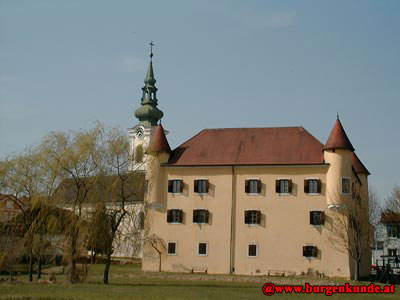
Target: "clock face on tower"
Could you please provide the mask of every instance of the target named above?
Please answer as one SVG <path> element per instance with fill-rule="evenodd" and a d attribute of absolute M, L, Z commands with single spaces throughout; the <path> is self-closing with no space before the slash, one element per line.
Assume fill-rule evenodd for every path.
<path fill-rule="evenodd" d="M 135 132 L 135 136 L 140 139 L 144 137 L 144 128 L 142 127 L 138 127 L 140 128 L 137 128 Z"/>

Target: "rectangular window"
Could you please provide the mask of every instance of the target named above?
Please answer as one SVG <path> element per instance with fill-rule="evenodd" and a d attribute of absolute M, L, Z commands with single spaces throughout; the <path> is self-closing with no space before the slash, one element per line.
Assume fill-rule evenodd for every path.
<path fill-rule="evenodd" d="M 180 179 L 176 179 L 172 180 L 168 180 L 168 192 L 171 193 L 182 193 L 183 189 L 183 181 Z"/>
<path fill-rule="evenodd" d="M 313 225 L 323 225 L 324 223 L 324 212 L 322 211 L 310 211 L 310 224 Z"/>
<path fill-rule="evenodd" d="M 245 193 L 252 194 L 257 194 L 261 193 L 261 180 L 255 179 L 245 180 Z"/>
<path fill-rule="evenodd" d="M 315 246 L 303 246 L 303 256 L 306 257 L 317 257 L 318 251 L 317 247 Z"/>
<path fill-rule="evenodd" d="M 397 256 L 397 249 L 393 248 L 395 249 L 388 249 L 388 255 L 391 256 Z"/>
<path fill-rule="evenodd" d="M 377 250 L 383 250 L 384 248 L 384 242 L 382 241 L 377 241 Z"/>
<path fill-rule="evenodd" d="M 321 181 L 318 179 L 306 179 L 308 180 L 304 180 L 304 193 L 311 194 L 317 194 L 321 193 Z"/>
<path fill-rule="evenodd" d="M 248 257 L 257 257 L 258 255 L 258 245 L 256 244 L 249 244 L 248 247 Z"/>
<path fill-rule="evenodd" d="M 202 209 L 196 209 L 198 210 L 193 210 L 193 223 L 202 224 L 207 224 L 209 221 L 209 214 L 208 210 Z"/>
<path fill-rule="evenodd" d="M 177 255 L 177 243 L 175 242 L 168 242 L 167 245 L 167 255 Z"/>
<path fill-rule="evenodd" d="M 198 256 L 207 256 L 208 254 L 208 243 L 199 243 L 198 246 Z"/>
<path fill-rule="evenodd" d="M 195 180 L 194 183 L 194 192 L 197 193 L 204 194 L 208 193 L 209 185 L 209 184 L 208 180 L 204 179 L 200 179 L 202 180 Z"/>
<path fill-rule="evenodd" d="M 290 194 L 292 191 L 292 181 L 289 179 L 280 179 L 276 180 L 276 193 L 283 194 Z"/>
<path fill-rule="evenodd" d="M 342 177 L 342 194 L 350 194 L 351 190 L 350 189 L 351 185 L 351 181 L 350 178 Z"/>
<path fill-rule="evenodd" d="M 9 209 L 13 209 L 14 207 L 14 202 L 11 200 L 7 200 L 6 204 L 6 208 Z"/>
<path fill-rule="evenodd" d="M 170 223 L 182 223 L 183 217 L 183 211 L 178 209 L 170 209 L 172 210 L 167 210 L 167 222 Z"/>
<path fill-rule="evenodd" d="M 386 224 L 387 232 L 387 236 L 393 238 L 400 238 L 400 226 L 392 225 L 393 224 L 388 224 L 387 226 Z"/>
<path fill-rule="evenodd" d="M 256 210 L 247 210 L 249 211 L 245 211 L 245 224 L 256 225 L 260 224 L 261 222 L 261 212 Z"/>

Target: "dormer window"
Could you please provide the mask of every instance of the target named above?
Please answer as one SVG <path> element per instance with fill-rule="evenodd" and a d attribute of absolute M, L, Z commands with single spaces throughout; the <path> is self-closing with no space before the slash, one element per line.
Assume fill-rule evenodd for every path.
<path fill-rule="evenodd" d="M 251 179 L 245 181 L 245 193 L 250 194 L 260 194 L 261 192 L 261 180 L 257 179 Z"/>
<path fill-rule="evenodd" d="M 168 192 L 170 193 L 174 193 L 174 194 L 178 193 L 182 193 L 183 189 L 183 181 L 180 179 L 174 179 L 172 180 L 168 180 Z"/>

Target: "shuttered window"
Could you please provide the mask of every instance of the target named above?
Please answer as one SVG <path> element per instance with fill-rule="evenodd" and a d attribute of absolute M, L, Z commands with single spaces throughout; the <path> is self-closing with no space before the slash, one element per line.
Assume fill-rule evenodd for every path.
<path fill-rule="evenodd" d="M 195 180 L 194 183 L 194 192 L 196 193 L 200 193 L 204 194 L 208 193 L 209 185 L 209 184 L 208 180 L 204 179 L 199 179 L 201 180 Z"/>
<path fill-rule="evenodd" d="M 310 224 L 313 225 L 323 225 L 324 223 L 325 216 L 323 211 L 310 211 Z"/>
<path fill-rule="evenodd" d="M 257 194 L 261 193 L 261 180 L 255 179 L 245 180 L 245 193 Z"/>
<path fill-rule="evenodd" d="M 289 179 L 280 179 L 276 180 L 276 193 L 285 194 L 290 194 L 292 191 L 292 181 Z"/>
<path fill-rule="evenodd" d="M 261 222 L 261 212 L 257 210 L 247 210 L 249 211 L 245 211 L 245 224 L 256 225 L 260 224 Z"/>
<path fill-rule="evenodd" d="M 183 211 L 178 209 L 170 209 L 172 210 L 167 210 L 167 222 L 170 223 L 182 223 L 183 217 Z"/>
<path fill-rule="evenodd" d="M 171 193 L 182 193 L 183 189 L 183 181 L 180 179 L 176 179 L 172 180 L 168 180 L 168 192 Z"/>
<path fill-rule="evenodd" d="M 317 194 L 321 193 L 321 181 L 318 179 L 306 179 L 308 180 L 304 180 L 304 193 L 313 194 Z"/>
<path fill-rule="evenodd" d="M 207 224 L 209 221 L 209 214 L 208 210 L 202 209 L 196 209 L 198 210 L 193 210 L 193 223 L 202 224 Z"/>
<path fill-rule="evenodd" d="M 303 246 L 303 256 L 306 257 L 317 257 L 318 253 L 318 250 L 316 246 Z"/>

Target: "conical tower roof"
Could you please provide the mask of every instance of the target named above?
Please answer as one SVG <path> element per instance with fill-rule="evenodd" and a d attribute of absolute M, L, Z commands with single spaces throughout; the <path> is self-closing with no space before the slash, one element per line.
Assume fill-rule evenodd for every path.
<path fill-rule="evenodd" d="M 165 132 L 161 124 L 160 124 L 156 127 L 154 135 L 148 148 L 146 152 L 147 153 L 171 153 L 171 149 L 165 134 Z"/>
<path fill-rule="evenodd" d="M 345 149 L 349 150 L 353 152 L 355 150 L 350 141 L 338 117 L 337 119 L 332 130 L 328 139 L 323 149 L 323 150 L 340 149 Z"/>

